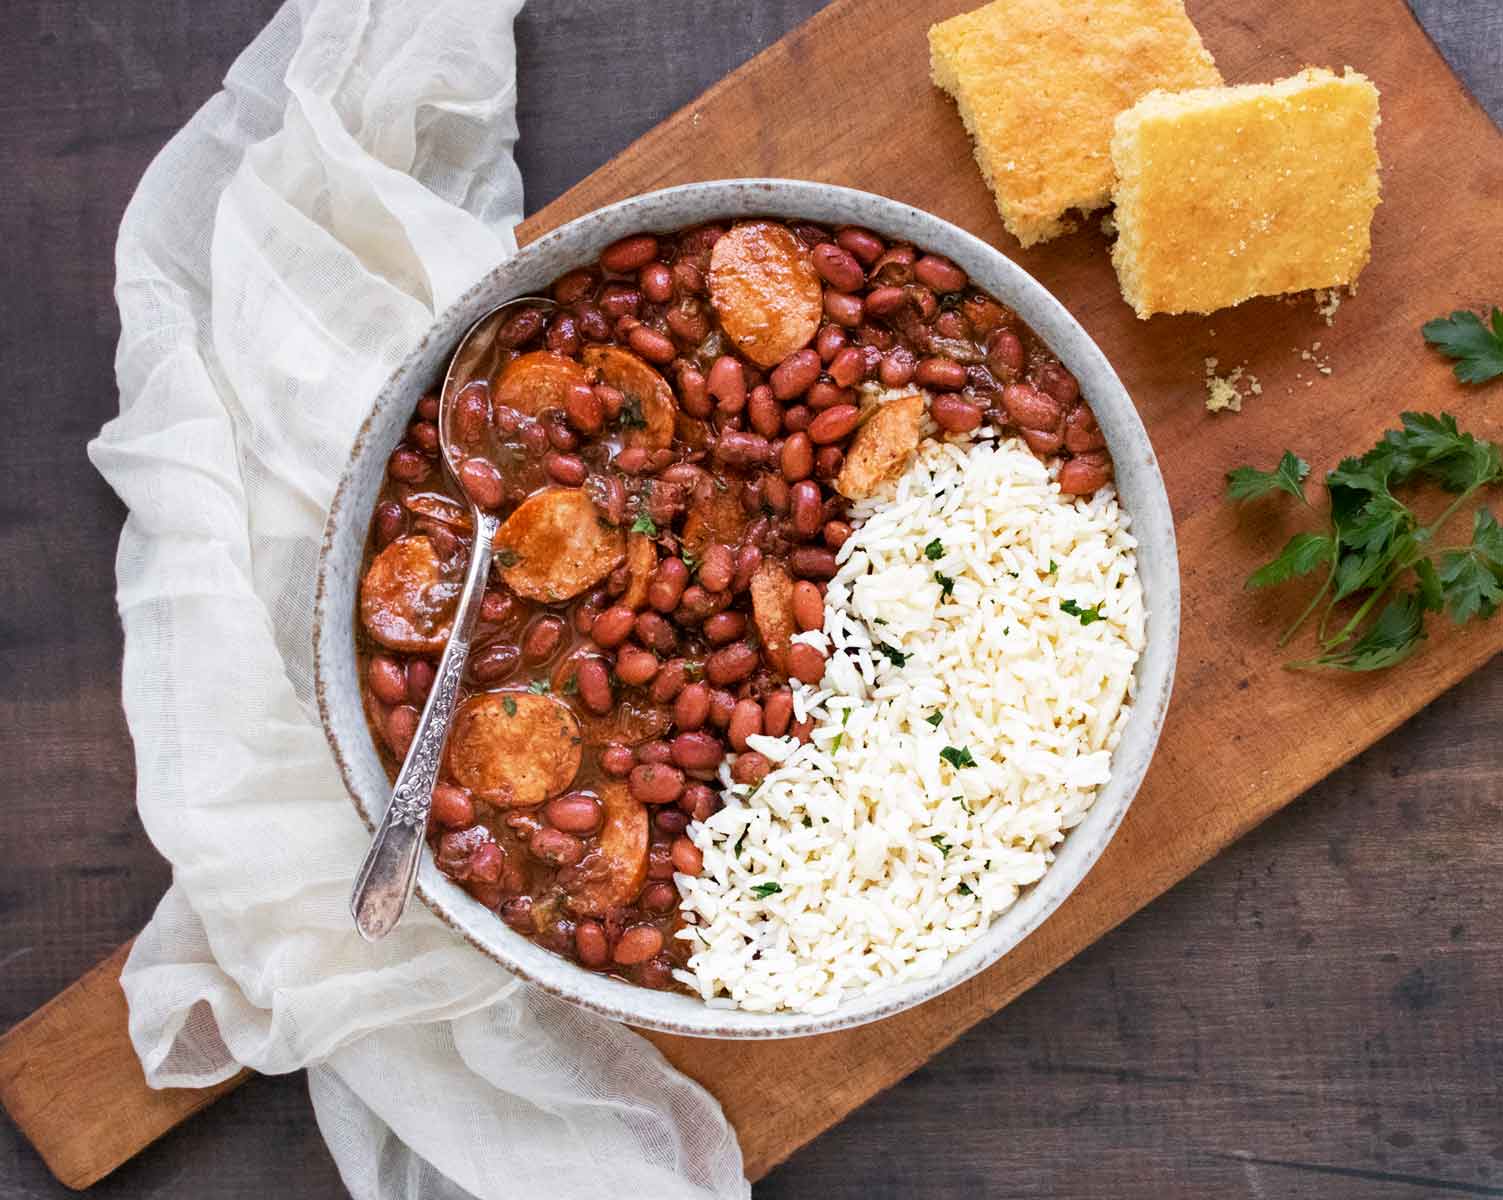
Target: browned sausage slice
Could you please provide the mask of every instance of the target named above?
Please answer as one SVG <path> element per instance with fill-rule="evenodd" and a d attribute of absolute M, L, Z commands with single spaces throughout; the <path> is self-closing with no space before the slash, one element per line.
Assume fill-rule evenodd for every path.
<path fill-rule="evenodd" d="M 868 418 L 855 434 L 835 484 L 837 490 L 849 499 L 858 500 L 870 497 L 886 482 L 897 478 L 905 469 L 920 440 L 925 401 L 922 393 L 914 393 L 884 403 Z"/>
<path fill-rule="evenodd" d="M 752 576 L 750 586 L 754 621 L 764 650 L 772 664 L 780 673 L 787 674 L 787 654 L 792 636 L 797 632 L 793 611 L 793 578 L 780 563 L 769 561 L 759 566 Z"/>
<path fill-rule="evenodd" d="M 668 447 L 673 439 L 677 406 L 671 389 L 661 374 L 645 361 L 630 351 L 614 346 L 590 345 L 581 353 L 585 364 L 597 370 L 602 382 L 620 391 L 627 400 L 623 410 L 624 446 L 656 450 Z"/>
<path fill-rule="evenodd" d="M 590 373 L 580 362 L 551 351 L 535 351 L 520 356 L 505 366 L 500 372 L 494 385 L 495 402 L 534 417 L 547 408 L 563 409 L 571 389 L 580 384 L 588 386 L 593 382 Z"/>
<path fill-rule="evenodd" d="M 580 594 L 622 563 L 624 556 L 624 536 L 621 530 L 603 523 L 590 497 L 575 489 L 555 488 L 537 492 L 522 503 L 501 526 L 496 539 L 496 559 L 502 565 L 501 578 L 519 596 L 546 603 L 558 603 Z"/>
<path fill-rule="evenodd" d="M 740 223 L 716 241 L 712 252 L 709 282 L 711 300 L 722 326 L 741 353 L 763 368 L 770 368 L 809 343 L 819 329 L 823 300 L 822 286 L 810 254 L 794 234 L 783 225 L 764 221 Z"/>
<path fill-rule="evenodd" d="M 397 538 L 374 558 L 362 581 L 360 593 L 360 616 L 369 635 L 384 646 L 406 653 L 434 653 L 442 650 L 447 641 L 462 580 L 446 572 L 429 538 L 421 534 Z"/>
<path fill-rule="evenodd" d="M 667 710 L 628 695 L 618 699 L 611 712 L 603 717 L 585 713 L 581 719 L 581 735 L 586 746 L 601 747 L 613 742 L 634 747 L 665 734 L 673 721 Z"/>
<path fill-rule="evenodd" d="M 707 546 L 717 541 L 733 547 L 739 542 L 749 520 L 739 497 L 739 490 L 733 486 L 723 491 L 717 488 L 692 500 L 682 531 L 681 540 L 684 549 L 696 557 L 701 557 Z"/>
<path fill-rule="evenodd" d="M 646 807 L 629 795 L 625 784 L 619 781 L 606 784 L 600 790 L 604 819 L 596 850 L 581 864 L 582 881 L 569 889 L 566 904 L 577 915 L 604 917 L 610 909 L 627 905 L 637 898 L 646 880 L 649 831 Z"/>
<path fill-rule="evenodd" d="M 567 789 L 578 771 L 582 753 L 577 720 L 565 705 L 549 697 L 527 692 L 489 692 L 472 696 L 455 713 L 448 742 L 447 772 L 455 782 L 472 790 L 476 796 L 498 807 L 532 807 Z"/>
<path fill-rule="evenodd" d="M 628 587 L 618 603 L 634 609 L 641 609 L 646 603 L 649 584 L 658 561 L 654 541 L 643 533 L 632 533 L 627 537 L 626 563 L 628 574 Z"/>

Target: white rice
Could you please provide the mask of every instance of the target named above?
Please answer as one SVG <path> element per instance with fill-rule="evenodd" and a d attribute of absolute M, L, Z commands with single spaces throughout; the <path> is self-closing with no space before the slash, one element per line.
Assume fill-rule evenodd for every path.
<path fill-rule="evenodd" d="M 913 465 L 890 490 L 853 508 L 857 532 L 841 550 L 841 569 L 828 588 L 825 628 L 799 637 L 832 652 L 822 685 L 795 687 L 795 715 L 817 720 L 811 744 L 760 736 L 750 744 L 777 765 L 756 791 L 729 782 L 723 809 L 688 831 L 705 858 L 700 876 L 675 875 L 695 952 L 678 978 L 713 1005 L 758 1010 L 830 1011 L 849 996 L 935 973 L 950 954 L 972 942 L 1047 870 L 1066 831 L 1081 821 L 1110 772 L 1110 758 L 1130 709 L 1134 666 L 1143 645 L 1145 616 L 1128 520 L 1108 488 L 1088 501 L 1061 496 L 1050 469 L 1017 440 L 925 440 Z M 1102 614 L 1088 624 L 1061 608 L 1065 602 Z M 941 752 L 965 750 L 975 765 L 956 767 Z M 879 642 L 907 657 L 899 667 L 876 647 Z M 953 579 L 953 594 L 943 596 L 940 575 Z"/>

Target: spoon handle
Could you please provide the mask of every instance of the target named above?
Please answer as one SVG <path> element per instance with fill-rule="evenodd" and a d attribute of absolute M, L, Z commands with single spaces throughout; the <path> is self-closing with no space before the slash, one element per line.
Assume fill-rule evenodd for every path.
<path fill-rule="evenodd" d="M 483 598 L 499 521 L 494 515 L 472 511 L 475 529 L 466 579 L 456 610 L 452 632 L 439 663 L 436 676 L 386 810 L 355 883 L 350 907 L 358 932 L 368 941 L 377 941 L 397 925 L 414 888 L 434 788 L 441 765 L 456 697 Z"/>

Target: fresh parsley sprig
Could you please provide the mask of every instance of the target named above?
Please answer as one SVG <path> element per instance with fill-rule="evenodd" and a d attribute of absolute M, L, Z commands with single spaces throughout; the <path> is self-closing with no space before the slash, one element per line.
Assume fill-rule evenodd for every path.
<path fill-rule="evenodd" d="M 1481 489 L 1503 482 L 1503 458 L 1497 446 L 1460 431 L 1453 416 L 1407 412 L 1401 415 L 1402 429 L 1387 431 L 1380 442 L 1359 458 L 1346 458 L 1324 478 L 1330 506 L 1325 531 L 1296 533 L 1273 560 L 1253 572 L 1246 581 L 1249 590 L 1275 585 L 1325 569 L 1321 586 L 1278 644 L 1286 645 L 1323 604 L 1317 627 L 1319 653 L 1288 665 L 1364 671 L 1394 666 L 1414 653 L 1425 638 L 1425 614 L 1448 610 L 1455 623 L 1492 616 L 1503 603 L 1503 530 L 1487 508 L 1475 509 L 1470 543 L 1435 550 L 1438 533 Z M 1273 470 L 1242 467 L 1228 474 L 1228 499 L 1245 500 L 1282 491 L 1314 511 L 1304 491 L 1309 465 L 1287 450 Z M 1393 489 L 1428 482 L 1456 495 L 1437 520 L 1425 525 Z M 1360 601 L 1351 618 L 1331 633 L 1337 605 L 1349 599 Z"/>
<path fill-rule="evenodd" d="M 1466 383 L 1484 383 L 1503 375 L 1503 310 L 1494 305 L 1491 311 L 1491 328 L 1474 312 L 1463 310 L 1452 312 L 1449 317 L 1433 319 L 1421 328 L 1426 341 L 1456 361 L 1453 371 L 1457 379 Z"/>

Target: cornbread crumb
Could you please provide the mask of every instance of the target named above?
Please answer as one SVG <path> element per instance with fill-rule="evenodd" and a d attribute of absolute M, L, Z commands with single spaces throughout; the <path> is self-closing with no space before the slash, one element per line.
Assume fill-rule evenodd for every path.
<path fill-rule="evenodd" d="M 1328 327 L 1333 325 L 1336 314 L 1342 302 L 1342 297 L 1338 289 L 1333 287 L 1329 289 L 1315 289 L 1314 294 L 1316 311 Z"/>
<path fill-rule="evenodd" d="M 1263 390 L 1258 378 L 1246 372 L 1244 366 L 1238 366 L 1224 377 L 1217 375 L 1218 358 L 1208 356 L 1204 361 L 1205 376 L 1204 380 L 1207 391 L 1206 409 L 1213 413 L 1223 411 L 1240 412 L 1244 395 L 1239 385 L 1246 384 L 1246 395 L 1261 395 Z"/>
<path fill-rule="evenodd" d="M 953 97 L 973 141 L 976 160 L 994 195 L 1005 226 L 1025 247 L 1073 229 L 1067 215 L 1073 208 L 1087 212 L 1107 205 L 1114 176 L 1109 150 L 1114 118 L 1156 87 L 1172 90 L 1220 84 L 1220 75 L 1179 0 L 1092 0 L 1086 13 L 1078 0 L 996 0 L 992 3 L 929 28 L 932 80 Z"/>
<path fill-rule="evenodd" d="M 1259 296 L 1351 285 L 1370 257 L 1370 222 L 1379 198 L 1377 147 L 1378 93 L 1367 78 L 1347 67 L 1344 76 L 1313 68 L 1276 83 L 1152 93 L 1116 120 L 1111 152 L 1119 178 L 1114 195 L 1119 234 L 1112 253 L 1123 294 L 1141 318 L 1161 311 L 1206 313 Z"/>

